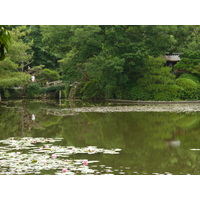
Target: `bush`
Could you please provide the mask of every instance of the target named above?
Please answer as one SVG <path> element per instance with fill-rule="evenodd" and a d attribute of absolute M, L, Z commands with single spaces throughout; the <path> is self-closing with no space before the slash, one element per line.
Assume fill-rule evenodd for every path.
<path fill-rule="evenodd" d="M 182 93 L 181 87 L 180 87 L 177 85 L 170 85 L 158 84 L 154 84 L 154 90 L 151 92 L 146 91 L 146 90 L 139 86 L 133 86 L 130 93 L 132 101 L 133 100 L 147 100 L 164 101 L 172 101 L 176 99 L 180 99 Z"/>
<path fill-rule="evenodd" d="M 37 80 L 38 78 L 42 84 L 43 83 L 54 81 L 59 80 L 60 76 L 58 72 L 53 70 L 48 69 L 46 68 L 47 69 L 42 69 L 37 76 Z"/>
<path fill-rule="evenodd" d="M 179 78 L 186 78 L 191 80 L 195 82 L 196 83 L 200 83 L 199 77 L 195 75 L 191 74 L 183 73 L 185 74 L 181 74 Z"/>
<path fill-rule="evenodd" d="M 166 87 L 165 88 L 165 89 L 159 91 L 155 91 L 153 94 L 154 96 L 154 100 L 159 101 L 172 101 L 176 99 L 180 99 L 181 97 L 182 92 L 181 88 L 177 85 L 170 85 Z"/>
<path fill-rule="evenodd" d="M 9 90 L 9 94 L 10 94 L 9 98 L 16 99 L 20 98 L 21 96 L 22 98 L 23 89 L 17 89 L 17 90 L 12 88 L 10 89 Z"/>
<path fill-rule="evenodd" d="M 180 99 L 182 95 L 182 90 L 183 92 L 182 88 L 177 85 L 170 85 L 168 89 L 169 95 L 170 93 L 171 100 L 178 99 Z"/>
<path fill-rule="evenodd" d="M 181 98 L 182 90 L 182 88 L 177 85 L 169 85 L 159 84 L 150 85 L 155 89 L 152 89 L 151 92 L 146 91 L 145 89 L 140 86 L 136 86 L 132 87 L 131 91 L 129 92 L 131 97 L 131 100 L 147 100 L 164 101 L 171 101 L 176 100 Z M 129 96 L 128 94 L 127 96 Z"/>
<path fill-rule="evenodd" d="M 106 84 L 106 86 L 105 86 L 103 91 L 104 93 L 105 99 L 111 99 L 115 98 L 115 95 L 114 94 L 116 90 L 115 91 L 116 88 L 112 86 L 114 85 L 110 84 Z"/>
<path fill-rule="evenodd" d="M 55 92 L 61 90 L 65 90 L 66 88 L 66 86 L 64 85 L 57 85 L 59 86 L 54 85 L 46 88 L 45 87 L 41 87 L 41 84 L 37 83 L 32 83 L 28 85 L 27 88 L 27 93 L 29 98 L 33 98 L 38 95 L 41 95 L 46 93 Z"/>
<path fill-rule="evenodd" d="M 176 79 L 176 84 L 180 87 L 181 87 L 183 92 L 182 93 L 181 98 L 184 99 L 198 99 L 198 84 L 193 81 L 193 80 L 185 78 L 180 78 Z"/>
<path fill-rule="evenodd" d="M 51 86 L 45 89 L 44 94 L 46 92 L 50 92 L 62 90 L 66 89 L 66 86 L 64 85 L 55 85 Z"/>
<path fill-rule="evenodd" d="M 163 91 L 162 92 L 156 93 L 154 95 L 154 100 L 157 101 L 169 101 L 174 99 L 172 98 L 169 92 Z"/>
<path fill-rule="evenodd" d="M 4 96 L 5 98 L 9 98 L 11 96 L 8 90 L 4 90 Z"/>
<path fill-rule="evenodd" d="M 132 88 L 130 94 L 132 100 L 150 100 L 151 98 L 151 97 L 150 93 L 149 93 L 142 88 L 138 86 L 136 86 Z"/>
<path fill-rule="evenodd" d="M 82 95 L 82 99 L 86 100 L 87 99 L 97 99 L 102 97 L 102 92 L 100 88 L 99 87 L 99 80 L 95 79 L 94 79 L 92 80 L 91 80 L 85 83 L 84 86 L 81 91 L 80 91 Z"/>
<path fill-rule="evenodd" d="M 27 91 L 28 97 L 32 98 L 36 95 L 38 95 L 46 92 L 41 88 L 41 87 L 39 83 L 32 83 L 27 86 Z"/>
<path fill-rule="evenodd" d="M 38 83 L 32 83 L 28 85 L 26 89 L 28 97 L 33 98 L 36 96 L 34 95 L 38 95 L 45 94 L 47 91 L 47 89 L 43 87 L 40 87 L 42 86 Z"/>

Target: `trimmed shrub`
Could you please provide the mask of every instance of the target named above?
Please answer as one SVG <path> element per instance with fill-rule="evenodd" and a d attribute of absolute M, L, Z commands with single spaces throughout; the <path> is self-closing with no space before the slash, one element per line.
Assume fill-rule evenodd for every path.
<path fill-rule="evenodd" d="M 185 78 L 180 78 L 176 79 L 176 84 L 180 87 L 181 87 L 183 91 L 181 97 L 183 99 L 189 99 L 193 100 L 194 99 L 198 99 L 198 84 L 193 81 L 193 80 Z"/>
<path fill-rule="evenodd" d="M 28 97 L 32 98 L 36 95 L 40 94 L 41 92 L 41 87 L 39 83 L 32 83 L 27 86 L 27 91 Z"/>
<path fill-rule="evenodd" d="M 44 88 L 46 87 L 41 87 L 41 84 L 37 83 L 32 83 L 28 85 L 27 88 L 27 94 L 29 98 L 33 98 L 39 96 L 37 95 L 42 95 L 46 93 L 50 93 L 59 91 L 60 90 L 65 90 L 66 88 L 66 86 L 64 85 L 60 85 L 56 86 L 56 84 L 54 87 L 54 85 L 50 87 Z"/>
<path fill-rule="evenodd" d="M 185 74 L 181 74 L 179 78 L 186 78 L 191 80 L 195 82 L 196 83 L 200 83 L 200 80 L 198 76 L 192 74 L 184 73 Z"/>
<path fill-rule="evenodd" d="M 170 85 L 163 88 L 166 88 L 164 89 L 159 91 L 155 91 L 153 94 L 154 96 L 154 100 L 159 101 L 172 101 L 178 99 L 182 98 L 181 97 L 182 92 L 181 87 L 180 87 L 177 85 Z"/>
<path fill-rule="evenodd" d="M 171 100 L 178 99 L 180 99 L 182 95 L 182 90 L 183 92 L 182 88 L 177 85 L 170 85 L 168 89 L 168 91 L 171 97 Z"/>

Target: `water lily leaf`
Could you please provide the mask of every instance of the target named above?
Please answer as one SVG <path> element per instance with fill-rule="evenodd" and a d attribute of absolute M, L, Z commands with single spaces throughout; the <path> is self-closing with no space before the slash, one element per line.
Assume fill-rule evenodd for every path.
<path fill-rule="evenodd" d="M 41 138 L 43 137 L 36 138 L 28 137 L 16 138 L 12 137 L 5 140 L 0 140 L 0 143 L 4 146 L 1 146 L 0 157 L 0 164 L 1 168 L 0 170 L 0 174 L 5 174 L 9 175 L 16 174 L 43 174 L 43 171 L 46 171 L 45 174 L 50 171 L 54 170 L 53 174 L 64 175 L 58 171 L 67 167 L 67 172 L 63 173 L 65 175 L 84 174 L 90 175 L 93 174 L 100 174 L 103 172 L 89 168 L 88 163 L 97 163 L 100 162 L 96 160 L 80 159 L 72 159 L 68 158 L 66 161 L 66 157 L 76 154 L 84 153 L 84 154 L 107 153 L 114 154 L 118 153 L 119 149 L 111 150 L 101 148 L 97 148 L 96 146 L 81 147 L 69 146 L 65 147 L 65 146 L 52 145 L 51 143 L 57 142 L 62 140 L 60 137 L 59 139 L 53 138 Z M 108 166 L 104 173 L 111 173 L 112 171 Z M 42 147 L 37 143 L 43 143 Z M 56 154 L 56 157 L 52 157 L 52 154 Z M 86 165 L 82 164 L 87 161 Z"/>

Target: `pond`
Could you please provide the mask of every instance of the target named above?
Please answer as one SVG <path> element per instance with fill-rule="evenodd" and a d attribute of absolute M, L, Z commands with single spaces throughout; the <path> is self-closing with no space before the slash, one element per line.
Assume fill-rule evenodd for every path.
<path fill-rule="evenodd" d="M 66 101 L 59 105 L 58 103 L 53 101 L 43 102 L 38 100 L 32 101 L 18 100 L 20 101 L 8 101 L 0 105 L 0 175 L 4 174 L 8 175 L 12 174 L 69 175 L 136 175 L 159 175 L 200 174 L 200 112 L 160 112 L 154 111 L 144 112 L 144 110 L 126 112 L 127 108 L 133 108 L 135 105 L 121 105 L 121 110 L 110 112 L 98 112 L 103 107 L 114 109 L 118 105 L 110 103 L 108 104 L 70 103 Z M 87 108 L 84 112 L 84 107 L 90 108 L 94 108 L 91 113 Z M 83 110 L 80 112 L 75 112 L 76 107 Z"/>

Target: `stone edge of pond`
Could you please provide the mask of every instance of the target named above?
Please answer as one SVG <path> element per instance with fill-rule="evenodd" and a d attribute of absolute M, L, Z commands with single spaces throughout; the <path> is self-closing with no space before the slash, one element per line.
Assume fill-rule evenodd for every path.
<path fill-rule="evenodd" d="M 200 100 L 190 101 L 146 101 L 138 100 L 136 101 L 132 100 L 128 100 L 112 99 L 107 99 L 106 102 L 111 103 L 125 103 L 140 104 L 187 104 L 196 103 L 200 103 Z"/>
<path fill-rule="evenodd" d="M 100 106 L 102 107 L 97 106 L 91 107 L 87 107 L 63 109 L 61 110 L 66 110 L 71 111 L 76 113 L 97 112 L 101 113 L 116 112 L 200 112 L 200 106 L 197 104 L 155 104 L 143 104 L 143 105 L 121 106 Z"/>

